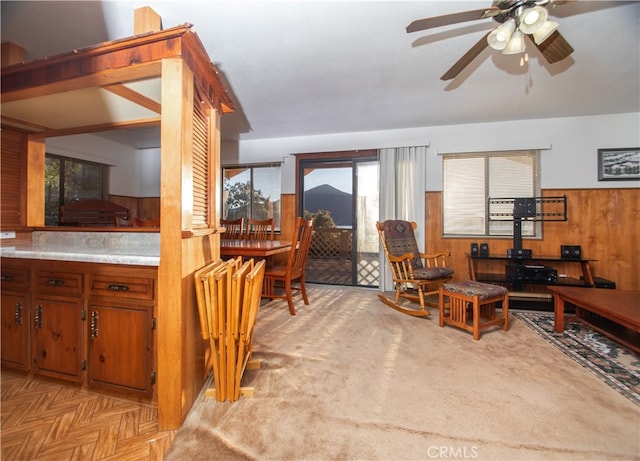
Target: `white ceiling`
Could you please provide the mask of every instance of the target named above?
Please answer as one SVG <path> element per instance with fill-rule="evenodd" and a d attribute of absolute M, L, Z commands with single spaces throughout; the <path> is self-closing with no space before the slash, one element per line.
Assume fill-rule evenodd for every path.
<path fill-rule="evenodd" d="M 640 112 L 640 2 L 579 0 L 550 8 L 550 19 L 560 22 L 559 30 L 576 51 L 567 59 L 549 66 L 534 46 L 528 45 L 529 63 L 520 68 L 520 56 L 505 56 L 487 47 L 456 79 L 444 83 L 439 77 L 496 23 L 489 19 L 408 34 L 404 28 L 415 19 L 491 6 L 491 1 L 253 1 L 68 1 L 1 1 L 2 39 L 24 47 L 27 61 L 133 35 L 133 10 L 150 5 L 162 18 L 164 28 L 191 23 L 227 84 L 237 111 L 222 117 L 223 140 L 241 140 L 383 130 L 508 120 L 618 113 Z M 125 134 L 127 143 L 141 147 L 156 146 L 160 139 L 152 128 Z"/>

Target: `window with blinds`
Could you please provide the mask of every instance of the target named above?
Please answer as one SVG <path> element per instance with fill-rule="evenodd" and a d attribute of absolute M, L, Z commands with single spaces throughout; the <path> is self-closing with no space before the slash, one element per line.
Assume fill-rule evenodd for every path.
<path fill-rule="evenodd" d="M 446 154 L 443 159 L 443 234 L 451 236 L 513 236 L 513 223 L 509 221 L 489 221 L 488 216 L 488 198 L 531 197 L 540 195 L 540 189 L 538 173 L 539 151 L 493 152 L 465 154 Z M 525 222 L 522 227 L 522 234 L 526 236 L 536 236 L 539 232 L 539 226 L 532 222 Z"/>

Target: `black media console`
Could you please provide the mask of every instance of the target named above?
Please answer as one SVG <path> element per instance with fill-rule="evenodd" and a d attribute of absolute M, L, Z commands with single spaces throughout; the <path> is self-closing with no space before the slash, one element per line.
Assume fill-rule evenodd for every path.
<path fill-rule="evenodd" d="M 552 298 L 551 294 L 543 288 L 546 285 L 573 286 L 589 288 L 599 285 L 603 282 L 614 283 L 603 279 L 594 278 L 591 271 L 590 262 L 597 260 L 584 258 L 576 259 L 568 259 L 557 256 L 535 256 L 514 258 L 506 255 L 476 255 L 466 254 L 467 258 L 470 279 L 478 281 L 503 285 L 509 289 L 510 300 L 519 301 L 550 302 Z M 558 267 L 564 268 L 574 264 L 579 264 L 583 275 L 578 278 L 565 276 L 564 271 L 558 274 Z"/>

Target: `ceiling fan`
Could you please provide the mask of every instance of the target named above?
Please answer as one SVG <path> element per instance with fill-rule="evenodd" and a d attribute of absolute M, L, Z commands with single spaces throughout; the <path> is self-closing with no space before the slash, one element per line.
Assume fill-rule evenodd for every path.
<path fill-rule="evenodd" d="M 574 0 L 495 0 L 491 7 L 455 13 L 415 20 L 407 26 L 406 31 L 410 33 L 463 22 L 492 18 L 500 24 L 493 30 L 487 33 L 452 66 L 446 73 L 441 76 L 441 80 L 449 80 L 454 78 L 475 58 L 488 46 L 505 54 L 517 54 L 526 52 L 525 35 L 528 36 L 549 63 L 554 63 L 562 60 L 569 56 L 574 50 L 557 30 L 559 24 L 548 20 L 548 12 L 545 6 L 567 3 Z"/>

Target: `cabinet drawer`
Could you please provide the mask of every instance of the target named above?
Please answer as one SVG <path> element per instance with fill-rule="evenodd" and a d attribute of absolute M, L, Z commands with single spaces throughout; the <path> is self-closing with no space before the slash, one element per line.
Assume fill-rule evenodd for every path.
<path fill-rule="evenodd" d="M 90 275 L 90 293 L 93 295 L 119 298 L 148 300 L 150 301 L 154 299 L 154 280 L 149 278 L 127 277 L 122 277 L 110 275 Z"/>
<path fill-rule="evenodd" d="M 46 271 L 37 271 L 35 275 L 35 287 L 38 292 L 58 293 L 62 295 L 80 295 L 82 292 L 82 283 L 83 277 L 82 273 L 72 272 Z"/>
<path fill-rule="evenodd" d="M 29 270 L 25 268 L 16 268 L 3 266 L 1 272 L 1 284 L 2 290 L 17 290 L 22 291 L 28 288 L 29 282 Z"/>

